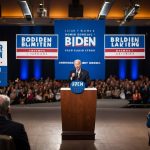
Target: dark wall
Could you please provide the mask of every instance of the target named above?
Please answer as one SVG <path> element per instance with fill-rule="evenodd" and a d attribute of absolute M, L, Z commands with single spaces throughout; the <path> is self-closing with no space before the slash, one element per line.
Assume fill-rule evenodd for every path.
<path fill-rule="evenodd" d="M 8 79 L 12 80 L 15 79 L 20 76 L 20 60 L 16 60 L 16 34 L 21 34 L 21 32 L 22 26 L 0 26 L 0 41 L 7 41 L 8 43 Z M 139 60 L 139 74 L 150 76 L 150 68 L 149 70 L 150 64 L 150 27 L 136 27 L 136 33 L 139 34 L 145 34 L 145 41 L 146 55 L 146 59 L 144 60 Z M 47 77 L 54 78 L 54 61 L 52 60 L 42 60 L 42 77 L 45 78 Z M 113 75 L 118 75 L 119 60 L 106 60 L 106 77 L 107 77 L 112 74 Z M 52 26 L 44 26 L 39 28 L 41 29 L 40 33 L 43 34 L 53 34 L 54 32 L 54 27 Z M 106 27 L 106 34 L 118 34 L 119 32 L 119 27 Z M 29 60 L 29 78 L 32 78 L 33 76 L 33 60 Z M 130 60 L 126 60 L 127 66 L 127 77 L 130 78 L 130 68 L 131 62 Z M 129 28 L 131 27 L 124 27 L 125 33 L 129 33 Z M 34 27 L 33 26 L 29 26 L 30 30 L 33 30 Z"/>

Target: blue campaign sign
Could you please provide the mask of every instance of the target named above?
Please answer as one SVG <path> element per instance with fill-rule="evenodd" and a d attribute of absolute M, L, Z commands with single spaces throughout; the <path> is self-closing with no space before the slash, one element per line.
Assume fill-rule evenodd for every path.
<path fill-rule="evenodd" d="M 16 37 L 16 59 L 58 59 L 58 35 L 54 34 L 55 35 L 45 34 L 17 34 Z"/>
<path fill-rule="evenodd" d="M 17 34 L 16 37 L 16 48 L 58 48 L 58 37 L 57 35 L 41 34 Z"/>
<path fill-rule="evenodd" d="M 72 93 L 79 94 L 80 94 L 84 91 L 85 87 L 85 83 L 82 81 L 72 81 L 70 85 L 70 86 Z"/>
<path fill-rule="evenodd" d="M 145 35 L 129 34 L 122 34 L 124 35 L 120 34 L 109 34 L 107 35 L 106 33 L 105 38 L 105 48 L 145 48 Z"/>
<path fill-rule="evenodd" d="M 79 59 L 82 61 L 82 68 L 88 70 L 90 75 L 91 80 L 92 79 L 104 79 L 105 77 L 105 70 L 104 49 L 104 41 L 105 25 L 104 20 L 56 20 L 55 23 L 55 33 L 59 35 L 59 56 L 58 60 L 55 60 L 55 79 L 61 80 L 65 80 L 68 79 L 70 71 L 74 68 L 73 64 L 74 60 Z"/>
<path fill-rule="evenodd" d="M 145 35 L 139 34 L 106 34 L 105 37 L 105 59 L 145 59 Z"/>
<path fill-rule="evenodd" d="M 7 86 L 7 41 L 0 41 L 0 65 L 1 63 L 0 70 L 0 86 Z"/>

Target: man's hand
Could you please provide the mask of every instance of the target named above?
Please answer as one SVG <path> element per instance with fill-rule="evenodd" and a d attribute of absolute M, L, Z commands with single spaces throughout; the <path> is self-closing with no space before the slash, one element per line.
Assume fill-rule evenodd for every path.
<path fill-rule="evenodd" d="M 72 73 L 71 77 L 73 77 L 71 78 L 75 77 L 75 73 Z"/>

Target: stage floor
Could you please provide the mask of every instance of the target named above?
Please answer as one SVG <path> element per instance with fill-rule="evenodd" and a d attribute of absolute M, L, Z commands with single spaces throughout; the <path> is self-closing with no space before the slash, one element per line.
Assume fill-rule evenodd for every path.
<path fill-rule="evenodd" d="M 110 100 L 97 100 L 96 123 L 95 129 L 96 137 L 95 141 L 77 140 L 69 140 L 61 141 L 61 134 L 62 130 L 61 125 L 61 111 L 59 102 L 53 103 L 48 103 L 25 105 L 13 105 L 11 108 L 13 120 L 20 122 L 24 124 L 28 135 L 30 144 L 31 146 L 31 150 L 146 150 L 150 149 L 148 145 L 148 137 L 146 123 L 146 116 L 150 109 L 142 108 L 123 108 L 127 103 L 127 101 L 108 99 Z"/>

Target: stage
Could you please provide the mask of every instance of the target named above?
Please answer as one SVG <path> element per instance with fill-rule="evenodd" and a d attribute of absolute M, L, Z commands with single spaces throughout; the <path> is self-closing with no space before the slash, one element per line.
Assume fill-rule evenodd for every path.
<path fill-rule="evenodd" d="M 62 130 L 61 125 L 61 113 L 60 102 L 50 103 L 33 104 L 23 105 L 15 105 L 11 106 L 13 120 L 20 122 L 24 124 L 29 138 L 30 145 L 32 150 L 146 150 L 150 149 L 148 145 L 148 139 L 146 123 L 146 116 L 149 111 L 149 108 L 126 108 L 129 102 L 125 100 L 105 99 L 97 99 L 96 122 L 95 130 L 96 136 L 96 140 L 94 141 L 78 140 L 80 141 L 74 140 L 69 140 L 71 141 L 66 140 L 62 141 L 61 138 L 61 134 Z"/>

